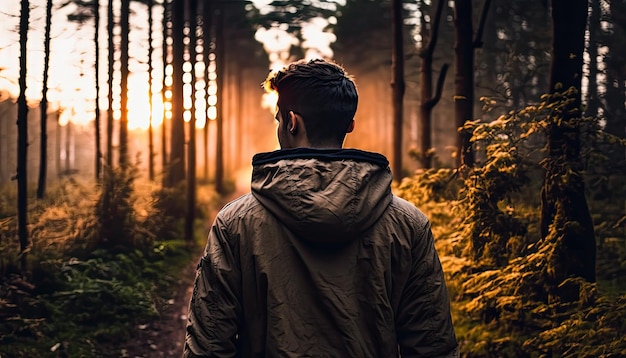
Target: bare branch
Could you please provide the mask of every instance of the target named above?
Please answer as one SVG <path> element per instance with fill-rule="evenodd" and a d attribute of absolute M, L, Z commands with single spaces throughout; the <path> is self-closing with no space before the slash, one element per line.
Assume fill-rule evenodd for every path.
<path fill-rule="evenodd" d="M 445 62 L 442 66 L 442 67 L 438 78 L 435 95 L 425 104 L 430 108 L 432 108 L 440 101 L 442 94 L 446 76 L 449 65 Z"/>
<path fill-rule="evenodd" d="M 491 2 L 491 0 L 485 0 L 482 11 L 479 24 L 476 35 L 473 45 L 474 48 L 481 48 L 483 44 L 482 38 L 484 30 L 486 20 L 490 6 Z"/>
<path fill-rule="evenodd" d="M 439 30 L 439 26 L 443 10 L 443 6 L 446 1 L 444 0 L 439 0 L 437 7 L 434 21 L 433 26 L 433 31 L 429 43 L 427 47 L 427 51 L 432 57 L 438 38 Z"/>

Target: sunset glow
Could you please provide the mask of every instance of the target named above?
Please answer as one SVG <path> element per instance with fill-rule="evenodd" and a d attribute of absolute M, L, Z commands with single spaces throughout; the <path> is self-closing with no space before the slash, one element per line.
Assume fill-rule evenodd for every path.
<path fill-rule="evenodd" d="M 93 83 L 95 76 L 92 19 L 83 24 L 57 20 L 77 10 L 75 3 L 64 7 L 53 10 L 53 20 L 50 67 L 48 98 L 51 106 L 63 109 L 61 125 L 68 121 L 79 124 L 87 125 L 94 120 L 96 95 Z M 170 103 L 164 103 L 160 93 L 163 85 L 172 86 L 172 65 L 167 65 L 163 81 L 161 42 L 162 11 L 157 5 L 153 10 L 153 30 L 152 115 L 149 102 L 150 91 L 147 61 L 148 39 L 146 6 L 136 2 L 131 2 L 130 58 L 128 84 L 128 129 L 133 130 L 147 130 L 152 117 L 152 125 L 157 127 L 172 116 Z M 292 60 L 289 52 L 294 45 L 304 47 L 307 58 L 321 57 L 332 58 L 330 44 L 336 40 L 335 35 L 326 29 L 329 23 L 334 23 L 338 20 L 334 17 L 329 19 L 315 18 L 302 25 L 303 43 L 287 31 L 287 24 L 277 24 L 269 29 L 257 28 L 255 39 L 262 44 L 268 55 L 271 70 L 279 69 Z M 211 52 L 208 66 L 209 78 L 204 78 L 205 64 L 200 61 L 193 67 L 190 61 L 184 64 L 184 98 L 185 120 L 190 121 L 191 109 L 195 105 L 196 128 L 203 128 L 207 119 L 214 120 L 217 114 L 218 93 L 215 68 L 215 55 Z M 0 29 L 4 36 L 0 40 L 0 70 L 0 88 L 7 90 L 16 98 L 18 91 L 17 80 L 19 69 L 19 47 L 15 30 L 19 16 L 19 2 L 3 1 L 1 8 L 2 12 L 13 15 Z M 43 56 L 38 44 L 42 43 L 45 15 L 45 1 L 31 1 L 31 31 L 29 35 L 29 69 L 26 95 L 30 102 L 37 101 L 41 98 L 42 85 Z M 98 102 L 101 114 L 105 117 L 108 107 L 107 92 L 108 94 L 107 75 L 106 21 L 100 20 L 100 90 Z M 113 111 L 115 121 L 121 118 L 120 98 L 120 63 L 116 61 L 113 76 Z M 275 94 L 265 94 L 260 105 L 273 112 L 276 104 Z M 253 4 L 263 12 L 272 11 L 269 0 L 254 0 Z M 342 5 L 343 1 L 327 4 L 314 1 L 314 6 L 331 6 Z M 173 96 L 171 90 L 167 87 L 163 95 L 167 101 Z M 106 4 L 101 4 L 100 14 L 106 14 Z M 192 83 L 192 71 L 194 71 L 196 82 Z M 119 8 L 119 0 L 113 3 L 115 8 Z M 113 41 L 119 42 L 119 32 Z"/>

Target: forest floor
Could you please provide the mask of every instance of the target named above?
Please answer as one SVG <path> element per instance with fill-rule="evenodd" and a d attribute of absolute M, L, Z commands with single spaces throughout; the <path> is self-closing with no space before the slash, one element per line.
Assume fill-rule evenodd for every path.
<path fill-rule="evenodd" d="M 182 356 L 189 302 L 192 294 L 196 265 L 201 253 L 201 248 L 196 255 L 192 255 L 193 259 L 182 271 L 175 283 L 174 295 L 159 308 L 160 319 L 150 323 L 137 326 L 134 337 L 128 342 L 122 345 L 119 357 L 138 358 L 165 358 Z M 244 191 L 237 190 L 218 201 L 211 209 L 204 223 L 205 231 L 207 235 L 215 216 L 226 203 L 244 194 Z"/>
<path fill-rule="evenodd" d="M 162 306 L 159 311 L 161 315 L 157 321 L 142 325 L 136 327 L 135 337 L 125 344 L 120 353 L 120 357 L 141 358 L 181 357 L 185 335 L 185 328 L 187 320 L 188 306 L 193 287 L 193 283 L 195 270 L 197 264 L 194 260 L 187 265 L 182 272 L 176 283 L 175 295 Z"/>

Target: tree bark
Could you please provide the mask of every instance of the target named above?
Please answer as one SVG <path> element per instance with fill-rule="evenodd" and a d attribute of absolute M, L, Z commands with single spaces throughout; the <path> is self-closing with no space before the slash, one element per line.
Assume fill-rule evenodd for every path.
<path fill-rule="evenodd" d="M 454 16 L 456 36 L 455 51 L 456 68 L 454 101 L 455 107 L 455 123 L 457 128 L 461 128 L 467 120 L 473 120 L 474 86 L 474 79 L 473 75 L 474 67 L 473 44 L 472 5 L 472 0 L 455 0 L 454 5 Z M 457 140 L 457 164 L 459 167 L 464 165 L 469 167 L 473 166 L 474 158 L 470 140 L 471 134 L 465 131 L 460 131 Z"/>
<path fill-rule="evenodd" d="M 153 182 L 155 178 L 154 159 L 155 154 L 154 151 L 154 146 L 153 139 L 154 141 L 153 126 L 153 103 L 152 92 L 153 84 L 152 86 L 153 78 L 152 73 L 153 69 L 152 62 L 153 47 L 152 40 L 153 17 L 152 13 L 153 9 L 153 0 L 147 0 L 148 22 L 148 78 L 149 114 L 148 138 L 149 146 L 149 180 Z"/>
<path fill-rule="evenodd" d="M 95 51 L 95 87 L 96 91 L 95 104 L 95 119 L 94 123 L 95 127 L 95 178 L 96 182 L 101 182 L 101 172 L 102 162 L 101 164 L 102 155 L 100 146 L 101 140 L 100 111 L 99 103 L 100 89 L 100 72 L 99 68 L 100 60 L 99 56 L 100 52 L 99 47 L 99 37 L 100 15 L 100 5 L 99 0 L 94 0 L 94 13 L 95 31 L 94 35 Z"/>
<path fill-rule="evenodd" d="M 600 24 L 600 0 L 590 0 L 589 22 L 589 41 L 587 50 L 589 54 L 589 78 L 587 96 L 587 104 L 585 114 L 592 117 L 597 117 L 600 106 L 597 77 L 598 73 L 598 64 L 597 60 L 598 54 L 598 32 Z"/>
<path fill-rule="evenodd" d="M 172 61 L 172 91 L 171 105 L 172 111 L 170 145 L 169 176 L 168 183 L 172 187 L 185 179 L 185 146 L 184 111 L 183 76 L 184 40 L 183 36 L 184 24 L 184 0 L 173 0 L 171 4 L 172 24 L 172 48 L 173 52 Z"/>
<path fill-rule="evenodd" d="M 392 77 L 391 81 L 392 91 L 393 121 L 393 179 L 399 182 L 403 176 L 402 167 L 403 145 L 403 127 L 404 123 L 403 116 L 403 99 L 405 91 L 404 72 L 403 24 L 402 7 L 402 0 L 393 0 L 392 5 L 392 48 L 392 65 L 391 63 Z"/>
<path fill-rule="evenodd" d="M 610 2 L 610 6 L 609 11 L 612 30 L 607 36 L 608 53 L 605 55 L 607 84 L 605 97 L 606 99 L 606 124 L 605 131 L 620 138 L 626 138 L 626 109 L 624 104 L 626 101 L 626 86 L 625 88 L 626 74 L 623 67 L 626 62 L 626 7 L 622 1 L 615 0 Z M 623 149 L 610 151 L 609 156 L 612 163 L 623 163 L 626 158 L 626 154 Z"/>
<path fill-rule="evenodd" d="M 17 194 L 18 220 L 18 234 L 20 245 L 20 259 L 21 269 L 25 271 L 27 267 L 27 252 L 30 246 L 30 241 L 27 229 L 27 154 L 28 142 L 28 124 L 27 122 L 28 110 L 26 99 L 27 53 L 27 46 L 29 15 L 29 0 L 21 0 L 21 6 L 19 30 L 20 58 L 19 60 L 20 66 L 18 106 L 18 114 L 17 123 L 18 129 L 17 178 L 18 196 Z"/>
<path fill-rule="evenodd" d="M 207 0 L 202 3 L 203 33 L 203 60 L 205 64 L 205 71 L 204 75 L 205 81 L 205 103 L 207 103 L 207 109 L 205 112 L 205 126 L 203 131 L 204 147 L 203 154 L 204 152 L 204 177 L 207 182 L 209 178 L 209 137 L 210 119 L 208 115 L 208 103 L 210 82 L 209 78 L 210 72 L 209 70 L 211 61 L 210 57 L 211 51 L 211 46 L 213 33 L 212 29 L 213 21 L 213 14 L 212 1 Z"/>
<path fill-rule="evenodd" d="M 42 98 L 40 104 L 40 159 L 38 183 L 37 194 L 37 198 L 42 199 L 45 194 L 47 174 L 47 122 L 48 118 L 47 113 L 48 101 L 47 97 L 48 87 L 48 80 L 50 52 L 50 38 L 52 11 L 52 0 L 47 0 L 46 5 L 46 20 L 44 42 L 44 66 L 43 75 Z"/>
<path fill-rule="evenodd" d="M 189 48 L 191 67 L 191 83 L 192 91 L 191 95 L 192 101 L 191 110 L 191 117 L 189 121 L 188 163 L 187 184 L 187 206 L 185 222 L 185 240 L 193 243 L 196 199 L 196 130 L 195 81 L 196 83 L 195 69 L 197 61 L 197 52 L 196 52 L 198 24 L 197 18 L 198 0 L 189 0 L 189 4 L 190 34 Z"/>
<path fill-rule="evenodd" d="M 120 23 L 121 29 L 120 52 L 120 69 L 121 79 L 120 84 L 121 88 L 120 93 L 120 110 L 121 108 L 119 135 L 119 164 L 122 168 L 127 167 L 129 159 L 128 156 L 128 88 L 129 66 L 129 22 L 130 0 L 121 0 Z"/>
<path fill-rule="evenodd" d="M 474 105 L 474 49 L 482 46 L 482 36 L 491 0 L 485 0 L 482 10 L 478 28 L 474 40 L 473 29 L 472 0 L 454 0 L 454 7 L 455 39 L 456 37 L 455 50 L 456 73 L 455 80 L 455 94 L 454 98 L 455 108 L 455 121 L 457 129 L 463 127 L 466 122 L 474 119 L 473 109 Z M 464 130 L 460 130 L 457 139 L 457 166 L 473 167 L 475 160 L 475 156 L 470 139 L 472 134 Z"/>
<path fill-rule="evenodd" d="M 72 122 L 70 121 L 69 120 L 65 126 L 65 133 L 66 133 L 64 138 L 65 140 L 65 167 L 63 172 L 66 176 L 67 175 L 71 173 L 71 157 L 70 153 L 72 152 L 72 148 L 71 144 L 72 140 Z"/>
<path fill-rule="evenodd" d="M 62 127 L 60 123 L 61 114 L 63 109 L 59 108 L 56 113 L 55 142 L 55 166 L 56 174 L 57 178 L 61 177 L 62 170 L 61 163 L 61 143 Z"/>
<path fill-rule="evenodd" d="M 218 193 L 224 194 L 224 174 L 223 153 L 224 145 L 223 141 L 224 107 L 225 102 L 224 97 L 226 93 L 224 77 L 226 72 L 225 67 L 226 63 L 225 58 L 226 50 L 225 52 L 224 24 L 225 11 L 223 7 L 215 12 L 216 18 L 216 62 L 217 84 L 217 101 L 216 108 L 217 112 L 216 123 L 216 143 L 215 164 L 216 168 L 215 173 L 215 188 Z"/>
<path fill-rule="evenodd" d="M 548 128 L 547 141 L 548 154 L 544 184 L 542 189 L 541 214 L 541 235 L 544 240 L 556 240 L 556 247 L 550 258 L 552 292 L 564 299 L 570 301 L 578 298 L 576 292 L 574 297 L 570 297 L 558 287 L 563 280 L 569 277 L 580 277 L 591 282 L 595 282 L 596 245 L 593 224 L 585 196 L 585 187 L 582 175 L 581 147 L 579 122 L 581 115 L 581 84 L 586 22 L 588 9 L 586 0 L 552 0 L 553 33 L 550 92 L 556 95 L 573 88 L 573 92 L 565 98 L 556 97 L 553 101 L 571 100 L 553 118 Z"/>
<path fill-rule="evenodd" d="M 114 41 L 114 23 L 113 0 L 109 0 L 107 7 L 107 21 L 108 53 L 107 59 L 108 61 L 108 66 L 107 70 L 108 74 L 108 78 L 107 82 L 108 86 L 108 92 L 107 96 L 108 102 L 106 126 L 107 139 L 106 148 L 106 162 L 109 169 L 113 164 L 113 124 L 114 120 L 113 105 L 113 91 L 114 69 L 114 56 L 115 52 Z"/>
<path fill-rule="evenodd" d="M 162 186 L 166 187 L 169 183 L 167 165 L 168 165 L 167 156 L 168 156 L 167 149 L 167 110 L 165 110 L 165 105 L 169 100 L 165 94 L 168 87 L 166 80 L 168 76 L 167 72 L 168 58 L 168 52 L 169 48 L 167 40 L 170 35 L 168 30 L 169 26 L 170 12 L 168 6 L 168 0 L 163 0 L 163 15 L 162 32 L 163 30 L 162 39 L 162 64 L 163 74 L 161 96 L 164 107 L 163 114 L 163 118 L 161 126 L 161 147 L 162 181 Z"/>
<path fill-rule="evenodd" d="M 447 71 L 448 65 L 444 64 L 441 70 L 436 90 L 437 95 L 433 97 L 432 67 L 434 52 L 438 38 L 440 20 L 443 10 L 444 0 L 439 0 L 436 10 L 433 22 L 432 31 L 429 37 L 428 44 L 420 51 L 421 63 L 420 71 L 421 75 L 420 91 L 421 93 L 420 100 L 419 121 L 421 125 L 420 146 L 421 155 L 420 160 L 422 168 L 427 169 L 431 168 L 432 164 L 432 155 L 431 151 L 432 143 L 432 133 L 431 124 L 432 110 L 439 101 L 443 90 L 443 85 Z M 423 23 L 421 28 L 426 28 L 425 23 Z"/>

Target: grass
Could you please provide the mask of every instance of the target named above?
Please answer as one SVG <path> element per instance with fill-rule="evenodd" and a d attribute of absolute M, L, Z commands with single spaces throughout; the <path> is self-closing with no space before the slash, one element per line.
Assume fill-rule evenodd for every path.
<path fill-rule="evenodd" d="M 153 184 L 123 179 L 111 187 L 119 193 L 125 193 L 124 185 L 132 186 L 129 197 L 118 194 L 112 196 L 116 201 L 112 205 L 128 205 L 132 209 L 117 211 L 130 216 L 117 224 L 128 225 L 127 231 L 132 237 L 115 239 L 116 245 L 107 245 L 107 240 L 100 236 L 101 213 L 97 211 L 102 187 L 72 179 L 63 181 L 51 186 L 45 200 L 29 199 L 29 230 L 33 246 L 28 255 L 28 271 L 22 272 L 16 264 L 19 251 L 16 235 L 14 206 L 9 203 L 15 196 L 12 188 L 2 188 L 0 195 L 0 356 L 21 357 L 55 357 L 60 356 L 83 357 L 116 357 L 120 355 L 118 346 L 132 337 L 136 325 L 158 319 L 160 310 L 172 296 L 179 283 L 180 274 L 199 255 L 206 232 L 206 217 L 217 203 L 217 196 L 210 187 L 199 187 L 196 239 L 191 244 L 183 241 L 181 217 L 172 216 L 157 205 L 161 193 Z M 180 201 L 181 196 L 173 195 L 167 199 Z"/>
<path fill-rule="evenodd" d="M 623 220 L 623 200 L 617 196 L 600 200 L 590 199 L 589 206 L 593 215 L 597 242 L 597 283 L 570 281 L 569 285 L 579 291 L 579 299 L 571 303 L 557 301 L 543 302 L 533 295 L 544 269 L 549 246 L 539 240 L 539 208 L 537 198 L 524 191 L 510 199 L 512 213 L 526 225 L 525 235 L 507 240 L 507 251 L 513 254 L 505 265 L 500 267 L 467 257 L 468 241 L 464 219 L 473 216 L 462 200 L 433 195 L 430 183 L 438 184 L 440 180 L 431 174 L 423 180 L 418 176 L 396 189 L 396 193 L 412 201 L 430 218 L 437 249 L 441 259 L 451 300 L 451 309 L 456 334 L 461 346 L 461 357 L 613 357 L 626 356 L 626 343 L 620 338 L 625 329 L 626 315 L 626 236 L 619 223 Z"/>
<path fill-rule="evenodd" d="M 184 242 L 180 213 L 184 211 L 184 188 L 162 189 L 149 183 L 122 177 L 111 186 L 113 203 L 125 209 L 109 212 L 127 215 L 118 220 L 106 221 L 128 226 L 122 232 L 129 236 L 115 238 L 115 245 L 101 235 L 102 212 L 96 210 L 102 197 L 102 187 L 72 179 L 52 185 L 45 200 L 31 200 L 29 206 L 29 229 L 33 245 L 28 255 L 29 271 L 19 271 L 13 187 L 0 190 L 0 356 L 23 357 L 56 357 L 65 354 L 72 357 L 119 357 L 119 344 L 132 338 L 134 326 L 157 319 L 161 308 L 172 295 L 182 271 L 198 258 L 206 241 L 210 220 L 222 203 L 209 184 L 198 187 L 198 211 L 193 242 Z M 469 258 L 464 218 L 471 216 L 463 202 L 445 193 L 434 197 L 432 189 L 450 181 L 441 173 L 429 178 L 426 186 L 408 186 L 394 188 L 395 192 L 414 202 L 430 219 L 449 288 L 453 318 L 463 357 L 626 356 L 626 344 L 619 338 L 626 321 L 626 240 L 623 229 L 623 199 L 617 197 L 590 200 L 598 245 L 598 284 L 573 283 L 580 293 L 580 299 L 572 304 L 538 301 L 515 287 L 533 287 L 533 278 L 540 274 L 541 264 L 533 272 L 531 262 L 544 262 L 537 232 L 539 211 L 535 198 L 526 191 L 516 198 L 513 213 L 527 225 L 526 235 L 508 243 L 512 257 L 491 276 L 484 275 L 488 267 Z M 519 279 L 520 273 L 532 279 Z M 490 279 L 481 281 L 481 274 Z"/>

